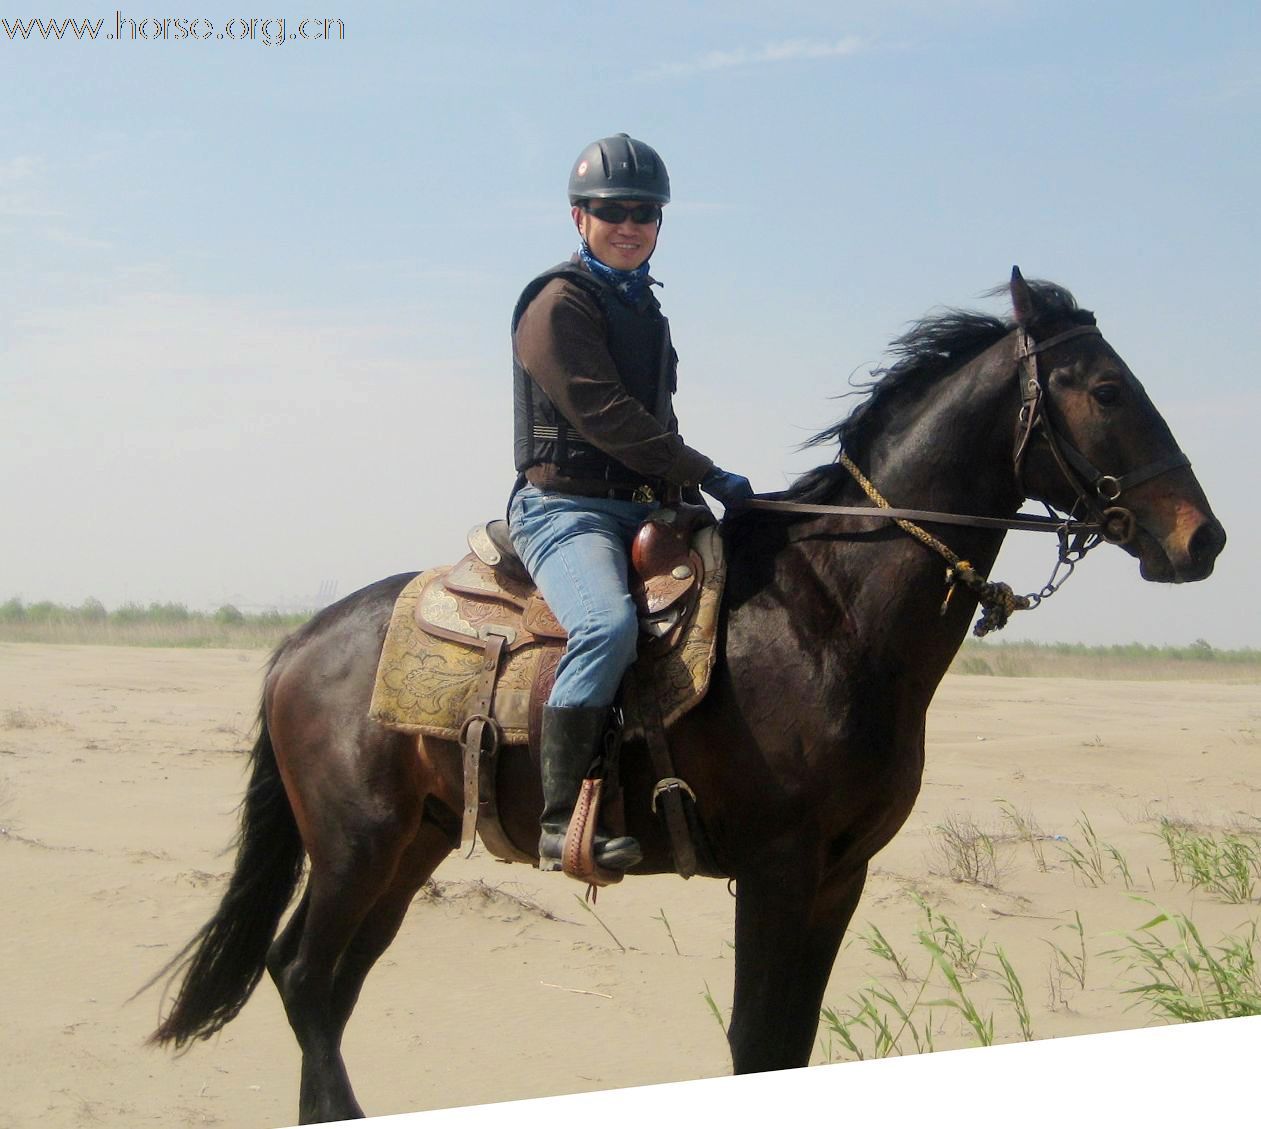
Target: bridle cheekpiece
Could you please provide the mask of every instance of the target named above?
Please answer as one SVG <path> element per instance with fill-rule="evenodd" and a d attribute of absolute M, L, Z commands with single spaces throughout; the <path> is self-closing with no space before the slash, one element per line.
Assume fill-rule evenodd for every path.
<path fill-rule="evenodd" d="M 1169 471 L 1190 465 L 1188 457 L 1179 450 L 1120 476 L 1108 474 L 1099 470 L 1055 428 L 1044 407 L 1048 392 L 1037 359 L 1038 354 L 1066 341 L 1083 335 L 1102 336 L 1092 319 L 1089 324 L 1081 324 L 1036 343 L 1023 327 L 1017 327 L 1016 358 L 1021 375 L 1022 405 L 1018 420 L 1014 462 L 1017 483 L 1023 494 L 1023 468 L 1025 456 L 1035 432 L 1039 430 L 1061 472 L 1078 498 L 1072 512 L 1081 506 L 1098 527 L 1100 536 L 1110 544 L 1125 545 L 1137 534 L 1137 522 L 1131 510 L 1115 504 L 1125 491 Z"/>

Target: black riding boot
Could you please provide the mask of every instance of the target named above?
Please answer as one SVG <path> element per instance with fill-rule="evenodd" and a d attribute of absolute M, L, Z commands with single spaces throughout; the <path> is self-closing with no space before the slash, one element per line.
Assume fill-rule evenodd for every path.
<path fill-rule="evenodd" d="M 539 848 L 541 870 L 559 869 L 566 834 L 584 777 L 602 752 L 610 714 L 609 707 L 546 707 L 543 714 L 540 757 L 544 801 Z M 606 869 L 625 870 L 642 860 L 642 852 L 636 840 L 629 836 L 611 838 L 598 827 L 594 844 L 595 861 Z"/>

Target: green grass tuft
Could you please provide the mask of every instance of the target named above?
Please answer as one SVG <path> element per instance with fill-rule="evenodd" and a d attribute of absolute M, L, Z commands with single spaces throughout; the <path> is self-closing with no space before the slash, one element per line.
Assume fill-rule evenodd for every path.
<path fill-rule="evenodd" d="M 1188 883 L 1194 888 L 1203 888 L 1232 903 L 1252 902 L 1257 881 L 1261 878 L 1261 837 L 1254 833 L 1225 832 L 1219 837 L 1209 833 L 1200 833 L 1182 823 L 1163 817 L 1159 825 L 1158 834 L 1164 842 L 1175 881 Z"/>
<path fill-rule="evenodd" d="M 1135 1004 L 1146 1003 L 1155 1014 L 1172 1022 L 1190 1022 L 1261 1014 L 1261 974 L 1257 966 L 1258 926 L 1253 920 L 1243 934 L 1226 936 L 1218 945 L 1209 947 L 1188 915 L 1162 911 L 1125 938 L 1126 944 L 1105 954 L 1140 978 L 1140 982 L 1124 991 L 1136 997 Z M 1167 937 L 1171 928 L 1175 937 Z"/>

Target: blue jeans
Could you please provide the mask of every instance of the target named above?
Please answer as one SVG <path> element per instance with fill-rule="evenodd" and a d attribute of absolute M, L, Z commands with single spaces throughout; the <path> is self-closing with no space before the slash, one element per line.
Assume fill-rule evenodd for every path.
<path fill-rule="evenodd" d="M 626 670 L 637 656 L 638 616 L 628 590 L 629 548 L 637 528 L 659 504 L 586 497 L 543 491 L 527 484 L 514 495 L 509 511 L 509 529 L 513 545 L 551 609 L 569 635 L 548 705 L 560 707 L 597 707 L 611 705 Z"/>

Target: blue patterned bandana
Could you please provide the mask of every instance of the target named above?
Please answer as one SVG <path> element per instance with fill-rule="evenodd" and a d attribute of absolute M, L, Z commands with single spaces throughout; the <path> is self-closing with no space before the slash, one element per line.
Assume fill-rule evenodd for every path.
<path fill-rule="evenodd" d="M 584 239 L 582 241 L 579 254 L 582 260 L 595 275 L 607 282 L 613 287 L 621 299 L 633 307 L 638 304 L 649 284 L 649 265 L 647 261 L 633 271 L 624 271 L 610 267 L 592 255 Z"/>

